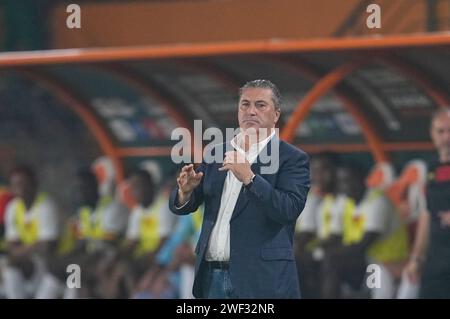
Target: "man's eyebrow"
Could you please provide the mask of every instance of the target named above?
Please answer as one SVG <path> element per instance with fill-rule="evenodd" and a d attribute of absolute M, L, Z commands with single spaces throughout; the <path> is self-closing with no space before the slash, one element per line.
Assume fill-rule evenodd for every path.
<path fill-rule="evenodd" d="M 264 100 L 256 100 L 255 103 L 261 103 L 268 104 L 268 102 Z M 240 101 L 241 103 L 246 102 L 251 102 L 251 101 L 247 99 L 243 99 Z"/>

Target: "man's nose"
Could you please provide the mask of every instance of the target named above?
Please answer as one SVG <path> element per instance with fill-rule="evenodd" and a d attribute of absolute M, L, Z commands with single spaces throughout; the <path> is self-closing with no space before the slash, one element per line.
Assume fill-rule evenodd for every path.
<path fill-rule="evenodd" d="M 252 104 L 248 107 L 247 112 L 247 113 L 252 115 L 256 115 L 256 112 L 257 110 L 255 105 Z"/>

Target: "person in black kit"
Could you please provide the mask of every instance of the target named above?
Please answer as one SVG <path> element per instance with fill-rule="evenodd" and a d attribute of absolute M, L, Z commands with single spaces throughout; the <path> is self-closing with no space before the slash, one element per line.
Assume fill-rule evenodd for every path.
<path fill-rule="evenodd" d="M 405 272 L 411 281 L 418 281 L 421 273 L 420 298 L 450 298 L 450 107 L 440 109 L 434 113 L 431 122 L 431 136 L 439 156 L 439 161 L 430 165 L 426 190 L 427 204 L 427 211 L 420 215 L 416 238 L 410 261 L 405 268 Z"/>

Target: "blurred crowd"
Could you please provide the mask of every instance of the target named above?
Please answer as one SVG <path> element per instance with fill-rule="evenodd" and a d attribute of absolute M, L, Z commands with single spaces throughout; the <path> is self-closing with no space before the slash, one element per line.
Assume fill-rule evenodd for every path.
<path fill-rule="evenodd" d="M 408 272 L 408 262 L 414 240 L 415 230 L 420 213 L 425 209 L 426 164 L 420 160 L 409 161 L 396 178 L 393 166 L 389 163 L 379 163 L 367 173 L 357 163 L 341 162 L 335 153 L 322 153 L 311 157 L 311 188 L 305 208 L 296 225 L 296 239 L 295 243 L 301 290 L 304 298 L 378 298 L 389 299 L 393 298 L 408 299 L 418 297 L 419 281 L 416 275 Z"/>
<path fill-rule="evenodd" d="M 202 210 L 188 216 L 177 217 L 168 210 L 168 195 L 176 181 L 175 177 L 167 178 L 167 182 L 157 183 L 152 169 L 140 168 L 132 172 L 122 184 L 116 185 L 114 169 L 109 158 L 100 158 L 88 169 L 79 171 L 73 179 L 74 183 L 72 193 L 78 206 L 71 214 L 64 214 L 49 194 L 40 189 L 35 171 L 27 166 L 18 166 L 10 172 L 7 181 L 0 191 L 1 246 L 0 251 L 0 298 L 190 298 L 193 278 L 194 246 L 201 226 Z"/>
<path fill-rule="evenodd" d="M 79 207 L 71 214 L 62 214 L 50 196 L 41 190 L 35 172 L 28 166 L 18 166 L 12 170 L 0 191 L 1 250 L 0 261 L 0 297 L 5 298 L 192 298 L 194 249 L 202 223 L 202 207 L 194 214 L 179 217 L 170 212 L 167 205 L 170 189 L 175 186 L 176 176 L 170 176 L 158 184 L 151 170 L 143 168 L 133 171 L 122 184 L 116 185 L 113 166 L 108 158 L 100 158 L 88 169 L 79 171 L 74 178 L 73 198 Z M 406 270 L 418 217 L 425 207 L 424 189 L 426 177 L 426 164 L 419 160 L 409 161 L 397 177 L 391 163 L 379 163 L 367 173 L 355 163 L 343 162 L 335 153 L 319 153 L 311 157 L 311 187 L 306 206 L 296 225 L 295 249 L 303 298 L 414 298 L 418 297 L 419 279 Z M 74 278 L 68 266 L 79 265 L 79 278 Z"/>

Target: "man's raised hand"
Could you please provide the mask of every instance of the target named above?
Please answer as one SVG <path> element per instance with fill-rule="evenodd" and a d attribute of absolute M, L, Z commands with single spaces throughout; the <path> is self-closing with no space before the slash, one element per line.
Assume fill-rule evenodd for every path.
<path fill-rule="evenodd" d="M 193 164 L 189 164 L 184 166 L 181 171 L 177 179 L 178 189 L 179 187 L 178 194 L 178 204 L 182 205 L 188 201 L 193 191 L 200 183 L 203 176 L 203 172 L 196 173 Z"/>

